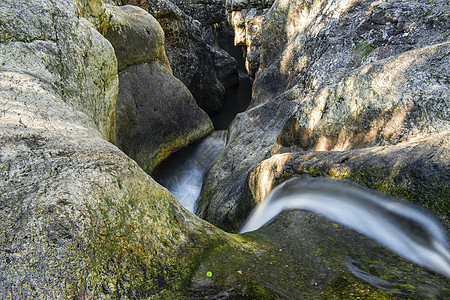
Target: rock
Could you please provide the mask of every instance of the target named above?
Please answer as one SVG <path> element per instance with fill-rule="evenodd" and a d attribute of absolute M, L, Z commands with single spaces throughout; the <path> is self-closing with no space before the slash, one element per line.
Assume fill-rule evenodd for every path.
<path fill-rule="evenodd" d="M 200 21 L 201 24 L 206 25 L 213 25 L 219 23 L 223 21 L 225 17 L 225 6 L 223 0 L 188 0 L 190 1 L 182 0 L 169 0 L 172 2 L 186 14 L 196 20 Z"/>
<path fill-rule="evenodd" d="M 258 163 L 267 158 L 271 147 L 276 143 L 278 135 L 291 114 L 295 106 L 295 102 L 281 101 L 279 102 L 271 102 L 238 114 L 229 128 L 229 138 L 225 148 L 207 174 L 202 189 L 201 195 L 198 201 L 196 214 L 228 231 L 237 231 L 256 203 L 251 199 L 251 194 L 248 185 L 248 176 Z"/>
<path fill-rule="evenodd" d="M 134 294 L 139 297 L 151 294 L 162 294 L 167 284 L 175 288 L 179 279 L 172 279 L 181 263 L 178 259 L 172 260 L 184 245 L 188 247 L 190 239 L 196 236 L 182 233 L 186 225 L 195 230 L 197 221 L 188 225 L 193 215 L 188 215 L 168 192 L 157 184 L 117 148 L 98 137 L 92 136 L 76 137 L 64 136 L 64 132 L 55 132 L 39 129 L 2 126 L 0 163 L 2 167 L 1 182 L 1 193 L 2 207 L 0 220 L 3 228 L 0 256 L 1 292 L 2 296 L 48 299 L 52 298 L 89 297 L 105 299 L 104 290 L 127 295 Z M 118 284 L 123 276 L 130 278 L 130 283 L 120 288 Z"/>
<path fill-rule="evenodd" d="M 137 161 L 142 168 L 149 173 L 153 172 L 154 167 L 176 150 L 210 134 L 213 130 L 211 121 L 204 111 L 199 109 L 189 90 L 177 79 L 173 76 L 168 66 L 158 61 L 132 66 L 119 73 L 119 93 L 117 101 L 117 144 L 124 152 Z"/>
<path fill-rule="evenodd" d="M 310 298 L 316 296 L 325 298 L 337 294 L 343 297 L 390 298 L 399 294 L 406 296 L 444 298 L 446 279 L 405 262 L 380 250 L 376 244 L 358 244 L 363 251 L 380 253 L 373 261 L 359 254 L 360 262 L 350 262 L 371 272 L 371 267 L 383 266 L 376 276 L 388 275 L 393 290 L 378 290 L 353 275 L 339 249 L 345 249 L 345 256 L 349 256 L 347 246 L 363 239 L 351 235 L 344 239 L 337 239 L 339 225 L 321 220 L 314 222 L 315 215 L 304 218 L 317 227 L 298 227 L 310 234 L 297 244 L 293 243 L 296 232 L 263 231 L 243 236 L 227 234 L 183 209 L 173 197 L 118 148 L 106 140 L 110 133 L 101 121 L 112 117 L 107 107 L 113 105 L 117 91 L 117 64 L 112 46 L 96 30 L 106 31 L 109 12 L 102 1 L 55 1 L 1 1 L 0 12 L 5 22 L 0 24 L 2 35 L 0 46 L 0 213 L 0 298 L 73 299 L 140 299 L 147 298 L 168 299 L 218 297 L 229 295 L 238 298 Z M 160 70 L 159 74 L 175 87 L 182 88 L 171 81 L 170 72 L 160 60 L 126 68 Z M 84 95 L 99 95 L 93 99 L 84 99 Z M 93 102 L 104 110 L 93 110 Z M 105 77 L 116 84 L 106 85 Z M 401 283 L 401 278 L 409 278 L 406 284 Z M 75 85 L 85 90 L 75 90 Z"/>
<path fill-rule="evenodd" d="M 273 1 L 242 1 L 227 1 L 227 18 L 235 33 L 235 38 L 234 42 L 236 46 L 243 46 L 245 57 L 245 65 L 249 75 L 254 77 L 259 68 L 261 41 L 261 33 L 263 26 L 264 17 L 273 3 Z"/>
<path fill-rule="evenodd" d="M 167 190 L 158 185 L 131 159 L 105 139 L 115 134 L 104 124 L 114 124 L 114 120 L 115 98 L 117 94 L 117 63 L 112 46 L 82 14 L 93 15 L 89 12 L 79 11 L 83 7 L 103 3 L 66 1 L 57 3 L 34 1 L 9 1 L 0 3 L 1 13 L 7 12 L 0 33 L 8 32 L 0 41 L 0 224 L 3 232 L 0 238 L 0 298 L 27 298 L 50 299 L 85 298 L 105 299 L 112 296 L 145 298 L 156 295 L 160 298 L 176 298 L 191 276 L 191 264 L 204 247 L 201 238 L 206 232 L 206 243 L 227 243 L 226 235 L 184 210 Z"/>
<path fill-rule="evenodd" d="M 156 165 L 166 158 L 174 151 L 200 139 L 212 132 L 213 126 L 208 116 L 197 105 L 189 90 L 176 78 L 172 74 L 164 49 L 164 33 L 161 27 L 154 17 L 142 9 L 135 6 L 126 5 L 121 7 L 107 6 L 111 16 L 104 36 L 114 45 L 119 67 L 119 92 L 117 100 L 116 121 L 117 146 L 135 160 L 146 172 L 151 173 Z"/>
<path fill-rule="evenodd" d="M 159 60 L 168 63 L 164 48 L 164 33 L 158 22 L 150 15 L 145 11 L 134 6 L 128 5 L 119 7 L 113 6 L 107 6 L 111 15 L 105 35 L 105 37 L 113 45 L 118 62 L 118 70 L 121 71 L 129 66 Z"/>
<path fill-rule="evenodd" d="M 448 213 L 449 206 L 447 196 L 450 191 L 450 159 L 449 130 L 423 138 L 416 138 L 395 145 L 379 146 L 343 151 L 304 151 L 291 153 L 277 154 L 263 161 L 251 172 L 249 182 L 250 189 L 254 199 L 258 202 L 262 201 L 275 186 L 293 176 L 316 176 L 332 177 L 349 180 L 373 189 L 380 190 L 388 194 L 407 199 L 426 208 L 440 218 L 443 224 L 450 225 Z"/>
<path fill-rule="evenodd" d="M 47 83 L 52 92 L 77 109 L 92 118 L 102 135 L 113 143 L 115 139 L 115 100 L 118 82 L 116 69 L 117 65 L 112 47 L 100 34 L 90 22 L 83 18 L 77 22 L 73 22 L 79 11 L 73 2 L 59 5 L 53 4 L 38 7 L 26 1 L 6 1 L 2 6 L 2 23 L 0 27 L 0 64 L 3 71 L 19 72 L 38 78 Z M 21 17 L 17 19 L 17 10 L 20 6 L 21 12 Z M 60 10 L 66 11 L 59 15 Z"/>
<path fill-rule="evenodd" d="M 220 83 L 215 70 L 214 59 L 208 46 L 203 37 L 203 29 L 200 22 L 196 22 L 177 7 L 173 3 L 167 4 L 169 11 L 162 10 L 153 2 L 170 2 L 167 0 L 158 0 L 154 1 L 150 1 L 149 11 L 160 23 L 166 35 L 166 53 L 173 69 L 174 75 L 178 78 L 186 85 L 193 95 L 196 100 L 198 105 L 210 115 L 216 113 L 222 109 L 225 95 L 225 87 Z"/>
<path fill-rule="evenodd" d="M 236 230 L 256 202 L 248 186 L 249 172 L 259 163 L 277 153 L 304 151 L 345 151 L 353 149 L 402 144 L 405 148 L 408 142 L 419 137 L 426 148 L 432 137 L 447 132 L 450 124 L 448 116 L 450 95 L 448 87 L 449 65 L 448 23 L 447 4 L 444 0 L 434 4 L 417 1 L 396 2 L 356 1 L 275 1 L 264 18 L 261 36 L 260 66 L 255 78 L 252 101 L 248 110 L 240 115 L 230 128 L 230 142 L 207 176 L 202 194 L 201 214 L 209 221 L 228 230 Z M 409 189 L 419 193 L 423 185 L 430 185 L 437 179 L 426 179 L 426 168 L 433 164 L 429 161 L 426 165 L 421 165 L 419 176 L 424 181 L 412 181 Z M 408 199 L 424 199 L 422 195 L 410 194 Z M 408 181 L 408 174 L 401 174 L 401 180 Z M 440 148 L 430 148 L 430 155 L 435 152 Z M 419 172 L 412 161 L 410 168 Z M 447 219 L 449 214 L 444 211 L 443 218 Z M 390 190 L 403 188 L 401 184 Z M 439 209 L 434 212 L 441 214 L 443 210 Z M 436 199 L 436 205 L 443 205 Z"/>
<path fill-rule="evenodd" d="M 213 47 L 212 52 L 214 59 L 214 64 L 217 70 L 217 74 L 218 78 L 225 88 L 235 87 L 239 85 L 238 73 L 237 72 L 238 64 L 236 60 L 232 57 L 226 51 L 219 47 Z"/>
<path fill-rule="evenodd" d="M 210 115 L 218 112 L 222 109 L 225 98 L 225 88 L 237 82 L 237 65 L 234 59 L 216 45 L 212 29 L 212 25 L 225 19 L 225 9 L 222 1 L 215 0 L 194 2 L 162 0 L 148 0 L 146 6 L 148 10 L 160 23 L 165 33 L 165 50 L 174 75 L 186 85 L 193 95 L 198 105 Z M 230 64 L 234 67 L 230 71 Z M 127 3 L 132 2 L 121 1 Z"/>
<path fill-rule="evenodd" d="M 450 43 L 447 42 L 404 52 L 397 56 L 368 64 L 351 72 L 336 84 L 330 84 L 317 92 L 306 96 L 292 119 L 288 121 L 279 138 L 279 142 L 284 146 L 296 145 L 306 150 L 343 150 L 368 147 L 378 145 L 396 144 L 416 137 L 446 130 L 449 126 L 449 108 L 450 90 L 445 78 L 450 75 L 448 71 L 449 65 Z"/>

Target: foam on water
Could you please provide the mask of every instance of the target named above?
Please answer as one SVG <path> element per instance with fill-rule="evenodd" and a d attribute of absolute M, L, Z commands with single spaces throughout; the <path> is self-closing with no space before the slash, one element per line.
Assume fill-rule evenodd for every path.
<path fill-rule="evenodd" d="M 168 189 L 184 207 L 193 212 L 195 211 L 196 201 L 200 194 L 203 181 L 206 173 L 225 146 L 227 138 L 227 131 L 217 131 L 196 145 L 190 147 L 186 150 L 176 154 L 172 157 L 161 167 L 153 175 L 156 181 Z"/>
<path fill-rule="evenodd" d="M 299 209 L 308 210 L 324 216 L 336 222 L 349 227 L 377 241 L 403 257 L 425 267 L 442 274 L 450 278 L 450 253 L 448 249 L 446 236 L 436 220 L 420 208 L 413 205 L 387 199 L 381 194 L 353 185 L 322 178 L 307 179 L 303 178 L 295 178 L 281 184 L 270 193 L 263 202 L 259 204 L 249 217 L 239 233 L 257 230 L 278 215 L 284 209 Z"/>

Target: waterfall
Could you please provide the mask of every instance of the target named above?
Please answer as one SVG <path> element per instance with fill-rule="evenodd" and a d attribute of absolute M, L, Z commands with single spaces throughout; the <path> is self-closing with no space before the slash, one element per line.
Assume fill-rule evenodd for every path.
<path fill-rule="evenodd" d="M 320 178 L 294 178 L 283 183 L 273 190 L 254 210 L 244 224 L 240 232 L 243 233 L 256 230 L 277 216 L 284 209 L 300 209 L 312 211 L 340 224 L 347 226 L 379 242 L 404 258 L 444 275 L 450 278 L 450 255 L 447 245 L 446 235 L 435 219 L 421 209 L 412 204 L 390 199 L 379 193 L 351 184 L 345 183 L 335 180 Z"/>
<path fill-rule="evenodd" d="M 196 201 L 200 194 L 205 174 L 214 162 L 219 154 L 225 146 L 227 138 L 227 131 L 216 131 L 196 145 L 191 146 L 187 149 L 173 155 L 161 166 L 152 175 L 155 180 L 170 191 L 184 207 L 193 212 L 195 211 Z"/>

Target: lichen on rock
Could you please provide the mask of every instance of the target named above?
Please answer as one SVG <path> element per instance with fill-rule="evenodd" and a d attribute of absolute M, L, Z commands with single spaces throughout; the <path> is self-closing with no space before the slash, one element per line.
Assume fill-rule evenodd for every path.
<path fill-rule="evenodd" d="M 259 69 L 256 73 L 251 106 L 230 125 L 230 137 L 228 145 L 208 174 L 204 183 L 199 213 L 209 221 L 228 230 L 236 230 L 256 202 L 249 188 L 249 174 L 261 161 L 279 153 L 299 152 L 299 158 L 303 151 L 343 151 L 381 146 L 407 145 L 417 138 L 428 146 L 433 137 L 446 133 L 450 125 L 448 116 L 450 96 L 447 81 L 449 67 L 448 26 L 442 25 L 448 21 L 448 3 L 441 1 L 434 3 L 415 1 L 300 1 L 279 1 L 274 2 L 264 16 L 260 43 Z M 427 169 L 434 165 L 430 162 L 421 169 L 411 166 L 423 181 L 413 181 L 407 189 L 415 192 L 406 197 L 420 203 L 426 197 L 419 192 L 423 185 L 433 186 L 434 179 L 426 180 Z M 435 204 L 427 203 L 426 207 L 444 207 L 435 211 L 447 220 L 446 201 L 436 200 Z M 405 173 L 400 176 L 389 191 L 399 190 L 409 176 Z M 228 6 L 228 10 L 236 14 L 251 8 L 251 4 L 241 5 Z M 442 170 L 448 169 L 448 162 L 438 162 L 436 168 Z M 440 147 L 431 147 L 429 156 L 440 152 Z M 374 181 L 370 187 L 382 188 Z M 246 23 L 242 21 L 240 30 L 245 30 Z M 361 153 L 361 163 L 367 161 Z M 438 25 L 432 19 L 441 20 Z M 241 41 L 247 44 L 248 37 Z"/>
<path fill-rule="evenodd" d="M 113 47 L 83 15 L 89 19 L 109 14 L 103 2 L 94 3 L 69 1 L 55 3 L 34 1 L 22 2 L 9 1 L 0 3 L 1 9 L 20 21 L 0 23 L 2 30 L 15 33 L 8 36 L 19 37 L 28 32 L 29 37 L 21 40 L 2 39 L 0 46 L 0 182 L 1 201 L 0 220 L 3 229 L 0 241 L 1 272 L 0 297 L 54 299 L 92 297 L 98 299 L 110 298 L 112 294 L 132 298 L 143 298 L 151 296 L 176 298 L 189 281 L 193 258 L 202 253 L 204 244 L 228 240 L 225 235 L 181 208 L 173 196 L 155 182 L 131 159 L 107 140 L 114 141 L 115 103 L 118 90 L 117 62 Z M 194 246 L 192 240 L 202 236 L 209 238 L 197 241 L 202 247 Z M 166 77 L 175 79 L 166 66 Z M 27 19 L 17 17 L 19 9 Z M 53 39 L 44 38 L 40 31 Z M 82 12 L 80 8 L 93 9 Z"/>

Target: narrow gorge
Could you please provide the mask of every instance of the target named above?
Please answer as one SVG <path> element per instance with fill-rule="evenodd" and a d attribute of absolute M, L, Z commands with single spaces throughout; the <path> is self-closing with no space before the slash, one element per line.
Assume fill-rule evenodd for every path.
<path fill-rule="evenodd" d="M 0 8 L 0 299 L 445 299 L 450 297 L 449 211 L 450 173 L 450 2 L 441 0 L 68 0 L 2 0 Z"/>

